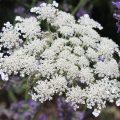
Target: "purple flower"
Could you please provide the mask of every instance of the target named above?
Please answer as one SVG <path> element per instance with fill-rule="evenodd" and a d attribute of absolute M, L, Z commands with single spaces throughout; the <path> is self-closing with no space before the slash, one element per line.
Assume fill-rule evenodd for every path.
<path fill-rule="evenodd" d="M 35 101 L 31 99 L 28 101 L 28 105 L 33 109 L 31 110 L 36 111 L 37 108 L 39 104 Z"/>
<path fill-rule="evenodd" d="M 23 103 L 23 101 L 19 101 L 19 102 L 12 103 L 10 107 L 11 110 L 17 112 L 20 108 Z"/>
<path fill-rule="evenodd" d="M 45 115 L 41 115 L 38 120 L 47 120 L 47 116 Z"/>
<path fill-rule="evenodd" d="M 24 116 L 25 120 L 30 120 L 31 118 L 31 113 L 29 112 L 25 112 L 23 116 Z"/>
<path fill-rule="evenodd" d="M 82 6 L 78 11 L 76 15 L 78 18 L 84 15 L 84 14 L 88 14 L 88 13 Z"/>
<path fill-rule="evenodd" d="M 105 61 L 105 57 L 102 55 L 101 54 L 98 58 L 98 61 L 100 61 L 104 62 Z"/>
<path fill-rule="evenodd" d="M 85 112 L 80 112 L 80 120 L 83 120 L 85 116 Z"/>
<path fill-rule="evenodd" d="M 120 9 L 120 1 L 116 2 L 112 2 L 113 5 L 118 9 Z"/>
<path fill-rule="evenodd" d="M 58 109 L 59 117 L 60 120 L 72 120 L 73 114 L 74 116 L 74 112 L 73 108 L 70 103 L 67 103 L 63 97 L 59 97 L 57 100 L 57 105 Z"/>
<path fill-rule="evenodd" d="M 31 120 L 34 116 L 37 111 L 37 109 L 39 105 L 38 103 L 30 99 L 29 101 L 25 101 L 23 100 L 12 103 L 9 108 L 4 109 L 7 111 L 9 111 L 4 115 L 6 116 L 13 120 Z M 11 117 L 9 117 L 7 113 L 11 113 Z M 1 110 L 0 112 L 1 113 Z M 1 115 L 0 116 L 1 118 Z"/>
<path fill-rule="evenodd" d="M 113 5 L 116 9 L 116 11 L 113 15 L 113 16 L 118 22 L 117 21 L 116 25 L 118 29 L 117 33 L 118 32 L 120 32 L 120 1 L 116 1 L 118 2 L 112 2 Z"/>
<path fill-rule="evenodd" d="M 15 13 L 20 14 L 24 13 L 25 12 L 25 8 L 21 6 L 17 6 L 14 10 Z"/>

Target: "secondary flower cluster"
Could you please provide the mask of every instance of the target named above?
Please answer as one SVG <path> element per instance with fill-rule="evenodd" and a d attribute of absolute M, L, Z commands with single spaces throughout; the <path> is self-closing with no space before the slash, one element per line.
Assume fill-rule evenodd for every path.
<path fill-rule="evenodd" d="M 120 105 L 120 88 L 118 79 L 120 78 L 120 68 L 118 64 L 120 59 L 120 55 L 119 46 L 110 39 L 109 38 L 101 37 L 95 29 L 101 30 L 102 26 L 87 15 L 82 16 L 76 21 L 74 17 L 70 14 L 59 10 L 57 2 L 53 2 L 53 4 L 42 3 L 39 7 L 35 7 L 31 9 L 31 12 L 37 14 L 37 17 L 32 17 L 26 18 L 16 17 L 16 23 L 13 27 L 9 22 L 5 24 L 2 31 L 0 35 L 1 51 L 0 67 L 1 71 L 0 73 L 3 80 L 9 80 L 11 75 L 19 75 L 22 77 L 26 77 L 33 82 L 33 81 L 37 81 L 33 89 L 30 93 L 33 99 L 38 101 L 43 102 L 50 100 L 56 95 L 65 97 L 66 101 L 71 102 L 75 109 L 79 107 L 80 104 L 86 104 L 87 108 L 94 109 L 93 114 L 96 116 L 98 116 L 102 108 L 106 106 L 106 101 L 112 102 L 116 100 L 117 105 Z M 47 25 L 43 28 L 43 24 Z"/>

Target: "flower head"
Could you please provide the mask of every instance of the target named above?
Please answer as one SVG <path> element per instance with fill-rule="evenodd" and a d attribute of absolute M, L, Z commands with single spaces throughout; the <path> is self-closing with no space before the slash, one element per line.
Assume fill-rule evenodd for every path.
<path fill-rule="evenodd" d="M 119 67 L 120 55 L 119 46 L 110 39 L 109 38 L 101 37 L 95 29 L 101 30 L 102 26 L 97 22 L 92 19 L 86 14 L 76 21 L 74 17 L 69 13 L 64 12 L 58 9 L 58 5 L 55 1 L 53 4 L 42 3 L 39 7 L 35 7 L 31 9 L 31 12 L 36 13 L 36 17 L 25 18 L 17 17 L 15 26 L 10 25 L 12 24 L 7 24 L 7 27 L 4 27 L 0 37 L 1 43 L 1 48 L 6 47 L 10 51 L 10 55 L 8 56 L 1 55 L 0 59 L 0 63 L 1 77 L 9 79 L 11 75 L 17 75 L 20 77 L 24 77 L 28 76 L 29 80 L 36 81 L 29 93 L 30 93 L 33 99 L 42 103 L 48 100 L 52 100 L 55 95 L 65 97 L 66 101 L 72 103 L 75 109 L 79 108 L 79 104 L 86 104 L 87 108 L 94 109 L 93 115 L 98 116 L 102 108 L 106 107 L 106 102 L 112 102 L 116 100 L 116 104 L 119 105 L 120 87 L 118 86 L 120 83 L 117 79 L 120 79 L 120 65 Z M 47 26 L 43 29 L 43 23 Z M 28 116 L 28 112 L 24 115 Z"/>

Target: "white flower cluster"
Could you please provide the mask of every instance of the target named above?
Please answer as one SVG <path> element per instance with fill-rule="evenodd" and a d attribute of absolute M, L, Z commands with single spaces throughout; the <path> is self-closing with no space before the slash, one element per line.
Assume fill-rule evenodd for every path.
<path fill-rule="evenodd" d="M 14 27 L 10 24 L 7 23 L 6 27 L 4 27 L 2 32 L 0 35 L 1 48 L 6 47 L 10 53 L 8 57 L 4 56 L 4 53 L 1 53 L 0 63 L 1 77 L 3 80 L 7 80 L 9 76 L 14 75 L 29 76 L 34 73 L 38 80 L 31 93 L 31 95 L 34 100 L 38 100 L 42 103 L 47 100 L 51 100 L 55 95 L 64 95 L 67 101 L 72 103 L 75 109 L 79 107 L 80 104 L 86 104 L 87 108 L 91 109 L 94 108 L 93 114 L 97 117 L 100 113 L 101 109 L 105 107 L 107 101 L 112 103 L 115 99 L 118 107 L 120 104 L 120 82 L 118 81 L 120 78 L 120 68 L 119 64 L 120 60 L 120 55 L 119 46 L 110 39 L 109 38 L 101 37 L 95 29 L 101 30 L 102 26 L 87 15 L 82 16 L 77 22 L 71 14 L 58 10 L 58 4 L 54 1 L 53 4 L 48 4 L 44 3 L 37 7 L 32 8 L 31 11 L 37 14 L 37 18 L 35 17 L 25 18 L 17 17 L 16 20 L 17 22 Z M 43 26 L 43 22 L 46 26 L 44 30 Z M 48 28 L 48 30 L 45 29 Z"/>
<path fill-rule="evenodd" d="M 26 75 L 24 74 L 29 75 L 30 75 L 30 73 L 38 71 L 38 62 L 35 58 L 35 57 L 22 54 L 18 55 L 20 54 L 12 54 L 11 56 L 3 58 L 1 61 L 0 66 L 3 71 L 9 75 L 15 74 L 16 76 L 19 72 L 20 74 L 20 75 L 24 77 Z"/>
<path fill-rule="evenodd" d="M 120 94 L 120 88 L 119 84 L 120 84 L 116 79 L 112 80 L 107 79 L 109 78 L 105 78 L 101 80 L 96 82 L 96 84 L 92 84 L 86 89 L 87 97 L 88 97 L 86 101 L 87 107 L 88 108 L 92 109 L 92 107 L 95 108 L 96 105 L 96 109 L 94 109 L 93 113 L 93 115 L 98 116 L 102 108 L 105 108 L 105 105 L 107 101 L 108 101 L 112 103 L 114 102 L 114 100 L 119 98 Z"/>
<path fill-rule="evenodd" d="M 35 37 L 40 37 L 41 33 L 41 29 L 39 25 L 40 24 L 38 20 L 37 22 L 37 19 L 35 17 L 25 18 L 25 19 L 21 17 L 17 16 L 16 19 L 17 22 L 15 26 L 16 30 L 21 31 L 19 32 L 23 33 L 23 38 L 30 39 L 34 38 Z"/>
<path fill-rule="evenodd" d="M 37 86 L 35 87 L 34 88 L 34 94 L 33 92 L 32 97 L 35 101 L 36 100 L 38 99 L 42 103 L 47 100 L 51 100 L 54 94 L 57 94 L 62 95 L 62 92 L 66 92 L 65 91 L 67 88 L 67 79 L 66 81 L 65 77 L 61 76 L 55 76 L 55 77 L 49 80 L 49 81 L 47 80 L 43 80 L 45 81 L 40 80 L 37 82 Z M 40 93 L 42 94 L 37 94 Z"/>
<path fill-rule="evenodd" d="M 23 41 L 21 41 L 23 40 L 19 38 L 20 34 L 20 33 L 16 31 L 12 25 L 8 22 L 6 23 L 5 23 L 1 33 L 0 34 L 0 43 L 3 45 L 0 45 L 0 47 L 3 47 L 11 49 L 14 48 L 18 48 Z"/>

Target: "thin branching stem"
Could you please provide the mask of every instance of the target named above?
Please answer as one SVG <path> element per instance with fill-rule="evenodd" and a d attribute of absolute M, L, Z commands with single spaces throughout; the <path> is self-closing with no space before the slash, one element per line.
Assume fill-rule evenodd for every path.
<path fill-rule="evenodd" d="M 72 12 L 72 15 L 76 15 L 75 14 L 81 6 L 83 6 L 85 2 L 85 0 L 79 0 L 79 3 L 78 4 Z"/>

